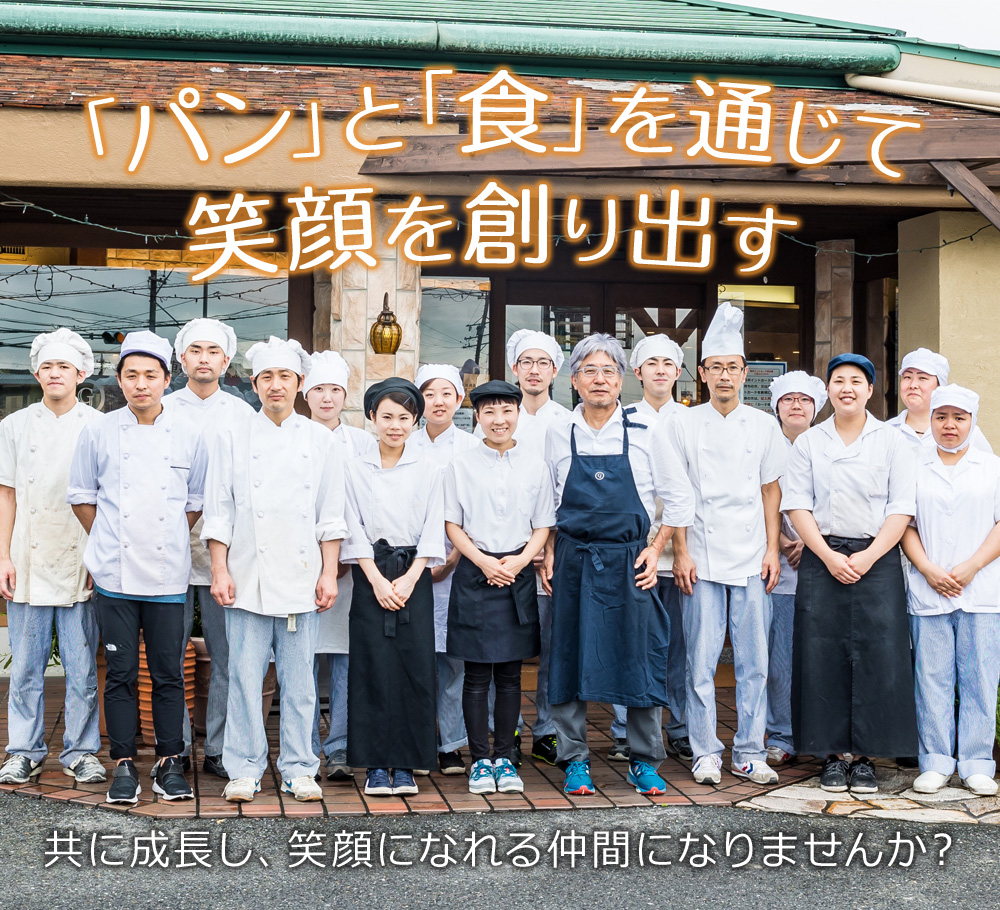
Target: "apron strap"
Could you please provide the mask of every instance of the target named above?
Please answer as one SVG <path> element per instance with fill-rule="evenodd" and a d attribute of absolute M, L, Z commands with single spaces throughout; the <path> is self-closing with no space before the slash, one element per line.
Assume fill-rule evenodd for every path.
<path fill-rule="evenodd" d="M 575 424 L 571 426 L 571 434 L 570 438 L 571 446 L 571 453 L 574 457 L 578 454 L 575 439 Z"/>

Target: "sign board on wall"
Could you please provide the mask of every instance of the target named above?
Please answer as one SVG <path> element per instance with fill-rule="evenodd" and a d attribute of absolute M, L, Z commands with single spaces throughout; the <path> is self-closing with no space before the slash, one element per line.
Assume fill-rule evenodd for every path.
<path fill-rule="evenodd" d="M 783 361 L 747 361 L 747 378 L 741 390 L 740 397 L 741 402 L 755 408 L 771 413 L 770 400 L 770 384 L 773 379 L 787 372 L 787 363 Z"/>

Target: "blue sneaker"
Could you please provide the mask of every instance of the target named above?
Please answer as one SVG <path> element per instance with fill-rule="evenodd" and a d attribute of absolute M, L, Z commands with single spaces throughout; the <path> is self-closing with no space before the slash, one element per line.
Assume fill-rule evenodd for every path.
<path fill-rule="evenodd" d="M 408 769 L 394 769 L 392 776 L 392 795 L 416 795 L 418 792 L 418 788 L 415 782 L 412 770 Z"/>
<path fill-rule="evenodd" d="M 511 761 L 505 758 L 500 758 L 495 761 L 493 769 L 497 791 L 501 793 L 522 793 L 524 789 L 523 783 Z"/>
<path fill-rule="evenodd" d="M 383 768 L 371 768 L 367 771 L 364 788 L 365 795 L 382 796 L 389 796 L 393 794 L 393 788 L 391 779 L 388 770 Z"/>
<path fill-rule="evenodd" d="M 666 794 L 666 782 L 658 775 L 655 768 L 650 763 L 639 761 L 630 762 L 627 781 L 634 786 L 638 793 L 649 796 Z"/>
<path fill-rule="evenodd" d="M 590 775 L 590 760 L 568 762 L 565 770 L 564 793 L 578 795 L 594 795 L 596 791 Z"/>
<path fill-rule="evenodd" d="M 497 789 L 493 765 L 489 759 L 482 759 L 474 762 L 470 771 L 469 784 L 469 791 L 476 794 L 495 793 Z"/>

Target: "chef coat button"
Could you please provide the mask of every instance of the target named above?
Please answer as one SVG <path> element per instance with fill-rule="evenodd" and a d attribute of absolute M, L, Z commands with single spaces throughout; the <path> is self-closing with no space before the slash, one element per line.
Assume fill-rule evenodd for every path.
<path fill-rule="evenodd" d="M 30 448 L 30 452 L 34 453 L 36 451 L 37 447 L 38 446 L 31 446 Z"/>
<path fill-rule="evenodd" d="M 124 518 L 128 518 L 130 513 L 126 512 L 124 512 L 123 515 Z"/>
<path fill-rule="evenodd" d="M 127 542 L 126 541 L 123 545 L 124 548 L 129 548 L 129 543 Z"/>
<path fill-rule="evenodd" d="M 260 485 L 260 481 L 255 481 L 254 484 L 255 487 L 259 487 Z"/>
<path fill-rule="evenodd" d="M 33 547 L 31 548 L 36 548 L 38 547 L 38 543 L 36 542 L 32 542 L 31 546 Z"/>
<path fill-rule="evenodd" d="M 304 486 L 307 489 L 311 488 L 311 483 L 307 482 L 306 482 Z"/>
<path fill-rule="evenodd" d="M 257 517 L 260 518 L 264 517 L 263 516 L 263 511 L 258 511 L 257 513 Z"/>
<path fill-rule="evenodd" d="M 124 453 L 123 456 L 123 458 L 127 460 L 129 457 L 129 453 Z"/>
<path fill-rule="evenodd" d="M 165 489 L 167 488 L 165 484 L 162 485 L 161 486 L 161 490 L 167 490 Z"/>
<path fill-rule="evenodd" d="M 34 482 L 34 478 L 33 476 L 29 476 L 28 481 L 29 483 L 33 483 Z"/>
<path fill-rule="evenodd" d="M 130 484 L 126 482 L 126 483 L 123 484 L 123 488 L 125 489 L 129 489 L 130 488 Z"/>
<path fill-rule="evenodd" d="M 31 508 L 30 511 L 31 514 L 35 514 L 36 512 L 36 508 Z"/>
<path fill-rule="evenodd" d="M 170 431 L 172 430 L 168 427 L 164 430 L 168 433 L 172 432 Z"/>
<path fill-rule="evenodd" d="M 163 456 L 163 460 L 168 460 L 169 458 L 169 456 L 165 455 Z"/>
<path fill-rule="evenodd" d="M 752 453 L 752 447 L 750 446 L 748 446 L 746 450 L 748 454 L 749 453 Z"/>
<path fill-rule="evenodd" d="M 160 521 L 164 521 L 165 520 L 165 516 L 162 515 L 158 517 Z"/>
<path fill-rule="evenodd" d="M 162 550 L 163 548 L 163 546 L 161 545 L 157 545 L 157 550 Z"/>
<path fill-rule="evenodd" d="M 751 530 L 751 526 L 746 524 L 745 529 L 748 532 L 752 531 Z"/>
<path fill-rule="evenodd" d="M 949 544 L 953 544 L 955 542 L 954 538 L 948 538 L 947 541 Z"/>
<path fill-rule="evenodd" d="M 255 459 L 256 459 L 259 457 L 259 453 L 253 453 L 252 457 Z"/>
<path fill-rule="evenodd" d="M 713 528 L 709 527 L 706 532 L 710 534 L 713 533 Z"/>
<path fill-rule="evenodd" d="M 266 550 L 266 546 L 262 546 L 259 548 L 259 552 L 264 553 Z"/>

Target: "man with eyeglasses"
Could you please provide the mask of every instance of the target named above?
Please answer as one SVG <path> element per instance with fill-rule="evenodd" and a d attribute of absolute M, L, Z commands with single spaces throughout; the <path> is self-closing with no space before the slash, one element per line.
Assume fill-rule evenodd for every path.
<path fill-rule="evenodd" d="M 758 783 L 775 783 L 779 776 L 766 764 L 764 740 L 767 712 L 768 637 L 771 620 L 770 593 L 779 580 L 780 478 L 784 472 L 787 450 L 777 423 L 763 412 L 739 403 L 739 391 L 746 377 L 742 311 L 725 302 L 719 307 L 703 340 L 700 376 L 710 392 L 710 401 L 688 411 L 658 429 L 661 444 L 673 444 L 692 482 L 696 499 L 695 520 L 691 529 L 679 529 L 674 537 L 673 579 L 681 591 L 681 606 L 687 656 L 686 718 L 693 757 L 693 776 L 697 783 L 720 784 L 724 744 L 718 739 L 714 677 L 725 639 L 727 618 L 734 653 L 738 726 L 733 743 L 731 773 Z"/>

